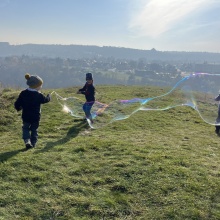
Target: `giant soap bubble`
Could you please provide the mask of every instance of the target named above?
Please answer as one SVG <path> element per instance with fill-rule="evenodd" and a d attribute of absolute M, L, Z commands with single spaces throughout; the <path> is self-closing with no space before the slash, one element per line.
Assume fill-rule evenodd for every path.
<path fill-rule="evenodd" d="M 164 94 L 157 96 L 152 97 L 140 98 L 136 97 L 132 99 L 122 99 L 114 101 L 108 104 L 102 103 L 96 101 L 93 105 L 91 111 L 93 123 L 88 119 L 87 120 L 91 128 L 99 128 L 115 121 L 120 120 L 126 119 L 136 112 L 141 110 L 144 111 L 160 111 L 172 108 L 178 106 L 189 106 L 196 110 L 199 114 L 202 119 L 207 123 L 213 125 L 220 125 L 220 117 L 218 120 L 218 104 L 215 100 L 215 97 L 219 95 L 220 83 L 220 74 L 195 73 L 181 79 L 170 91 Z M 82 108 L 84 101 L 75 97 L 64 98 L 55 92 L 53 92 L 56 96 L 58 101 L 65 111 L 71 114 L 72 116 L 83 119 L 85 117 Z"/>

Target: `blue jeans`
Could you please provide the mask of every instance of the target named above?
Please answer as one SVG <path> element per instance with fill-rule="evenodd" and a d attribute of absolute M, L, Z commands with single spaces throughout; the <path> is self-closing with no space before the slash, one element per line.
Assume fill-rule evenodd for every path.
<path fill-rule="evenodd" d="M 85 102 L 83 106 L 83 111 L 85 112 L 86 118 L 91 119 L 92 119 L 91 112 L 90 112 L 92 107 L 94 103 L 94 101 L 90 102 Z"/>
<path fill-rule="evenodd" d="M 22 132 L 22 137 L 24 140 L 29 139 L 30 139 L 30 140 L 33 146 L 34 145 L 35 145 L 37 141 L 38 137 L 38 132 L 39 122 L 35 122 L 31 123 L 27 122 L 23 122 L 22 130 L 23 134 Z"/>

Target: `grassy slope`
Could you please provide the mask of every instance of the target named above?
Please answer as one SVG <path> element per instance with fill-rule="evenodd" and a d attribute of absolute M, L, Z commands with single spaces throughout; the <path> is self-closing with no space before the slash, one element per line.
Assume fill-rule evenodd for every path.
<path fill-rule="evenodd" d="M 55 98 L 49 103 L 42 106 L 42 118 L 39 133 L 39 140 L 37 148 L 25 152 L 21 135 L 21 125 L 20 114 L 17 114 L 13 108 L 13 103 L 19 92 L 8 89 L 1 91 L 0 100 L 1 109 L 0 116 L 0 162 L 0 219 L 83 219 L 220 219 L 220 150 L 219 137 L 215 135 L 213 126 L 208 125 L 202 121 L 196 111 L 188 107 L 180 107 L 165 111 L 139 112 L 133 115 L 128 119 L 111 124 L 101 129 L 91 130 L 87 124 L 62 112 Z M 154 88 L 109 87 L 97 87 L 101 101 L 115 99 L 152 96 L 155 92 Z M 67 97 L 74 93 L 76 89 L 64 89 L 57 92 Z M 105 97 L 100 96 L 105 93 Z"/>

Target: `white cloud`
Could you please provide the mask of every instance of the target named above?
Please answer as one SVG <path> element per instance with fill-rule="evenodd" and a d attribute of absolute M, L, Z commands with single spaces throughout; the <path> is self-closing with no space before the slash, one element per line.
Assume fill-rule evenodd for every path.
<path fill-rule="evenodd" d="M 189 15 L 196 10 L 202 9 L 214 1 L 210 0 L 149 0 L 147 3 L 142 1 L 143 5 L 139 10 L 135 12 L 135 14 L 131 20 L 129 27 L 130 30 L 140 37 L 147 36 L 155 38 L 156 37 L 171 29 L 178 22 L 185 18 Z"/>

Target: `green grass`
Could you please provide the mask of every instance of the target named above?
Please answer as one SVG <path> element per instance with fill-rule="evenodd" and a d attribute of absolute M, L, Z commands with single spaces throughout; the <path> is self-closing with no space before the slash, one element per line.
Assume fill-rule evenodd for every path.
<path fill-rule="evenodd" d="M 189 107 L 179 107 L 164 111 L 139 111 L 126 120 L 118 121 L 100 129 L 90 129 L 87 124 L 62 112 L 54 95 L 51 102 L 42 106 L 42 116 L 39 131 L 39 140 L 37 148 L 24 152 L 24 146 L 21 136 L 21 114 L 16 112 L 13 108 L 13 104 L 19 92 L 12 89 L 5 89 L 0 92 L 0 129 L 1 133 L 0 140 L 0 220 L 26 219 L 32 220 L 66 219 L 95 219 L 184 219 L 220 219 L 220 149 L 219 138 L 214 132 L 214 127 L 202 121 L 197 112 Z M 115 99 L 141 97 L 149 97 L 165 91 L 149 87 L 139 87 L 99 86 L 97 89 L 100 101 L 107 103 Z M 55 90 L 65 97 L 75 96 L 76 88 Z"/>

